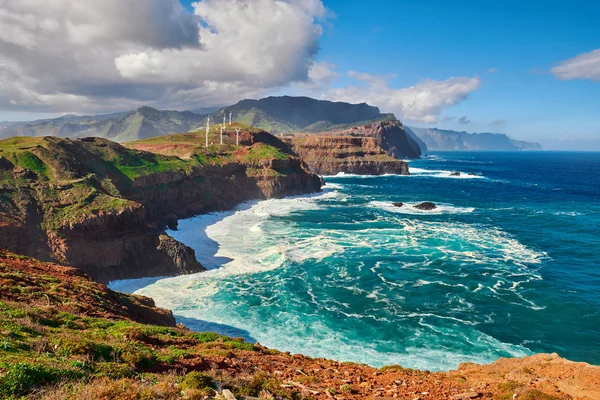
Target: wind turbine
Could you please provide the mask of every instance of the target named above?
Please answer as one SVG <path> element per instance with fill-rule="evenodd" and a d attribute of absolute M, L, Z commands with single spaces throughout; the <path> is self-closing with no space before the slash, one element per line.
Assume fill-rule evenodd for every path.
<path fill-rule="evenodd" d="M 229 126 L 233 125 L 232 124 L 232 113 L 230 110 L 229 115 Z"/>
<path fill-rule="evenodd" d="M 240 128 L 235 128 L 236 132 L 236 145 L 239 146 L 239 134 L 241 130 Z"/>
<path fill-rule="evenodd" d="M 206 142 L 205 147 L 208 147 L 209 134 L 210 126 L 210 116 L 207 117 L 206 134 Z"/>
<path fill-rule="evenodd" d="M 220 144 L 223 145 L 223 131 L 225 127 L 225 125 L 223 124 L 219 124 L 220 128 Z"/>

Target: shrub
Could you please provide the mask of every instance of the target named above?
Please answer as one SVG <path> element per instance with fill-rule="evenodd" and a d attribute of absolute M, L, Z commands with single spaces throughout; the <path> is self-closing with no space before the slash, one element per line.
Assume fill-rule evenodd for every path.
<path fill-rule="evenodd" d="M 191 389 L 200 390 L 208 388 L 214 388 L 215 386 L 213 379 L 210 375 L 200 372 L 194 371 L 187 374 L 181 383 L 181 388 L 184 390 Z"/>
<path fill-rule="evenodd" d="M 213 332 L 202 332 L 200 333 L 196 333 L 192 334 L 192 337 L 201 343 L 213 342 L 218 340 L 221 339 L 221 335 L 218 334 Z"/>
<path fill-rule="evenodd" d="M 129 377 L 133 376 L 133 372 L 130 366 L 126 364 L 121 364 L 113 362 L 104 362 L 95 364 L 94 368 L 98 376 L 111 378 L 112 379 L 120 379 Z"/>
<path fill-rule="evenodd" d="M 60 370 L 42 365 L 20 363 L 8 365 L 6 370 L 0 378 L 0 398 L 4 398 L 12 396 L 20 396 L 24 395 L 34 387 L 48 384 L 56 381 L 64 377 L 74 378 L 81 375 L 72 371 L 64 370 Z"/>

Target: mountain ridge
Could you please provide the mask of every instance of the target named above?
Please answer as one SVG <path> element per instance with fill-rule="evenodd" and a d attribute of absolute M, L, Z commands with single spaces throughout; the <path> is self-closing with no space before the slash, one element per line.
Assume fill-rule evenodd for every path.
<path fill-rule="evenodd" d="M 541 150 L 542 148 L 539 143 L 516 140 L 511 138 L 507 134 L 486 132 L 478 133 L 469 133 L 465 131 L 457 131 L 434 128 L 407 127 L 426 145 L 428 151 L 505 151 L 528 150 Z"/>

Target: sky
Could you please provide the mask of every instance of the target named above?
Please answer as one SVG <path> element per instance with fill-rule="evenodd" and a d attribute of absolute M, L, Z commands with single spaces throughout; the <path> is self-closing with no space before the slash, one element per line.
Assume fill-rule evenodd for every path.
<path fill-rule="evenodd" d="M 382 112 L 392 112 L 407 125 L 479 132 L 502 132 L 519 139 L 541 141 L 547 148 L 600 147 L 600 27 L 597 22 L 600 11 L 600 1 L 465 1 L 435 0 L 423 1 L 385 0 L 363 1 L 341 0 L 52 0 L 1 0 L 0 11 L 0 120 L 32 120 L 70 113 L 94 114 L 131 110 L 143 105 L 179 110 L 228 105 L 245 98 L 258 98 L 270 95 L 303 95 L 335 101 L 364 102 L 380 107 Z"/>

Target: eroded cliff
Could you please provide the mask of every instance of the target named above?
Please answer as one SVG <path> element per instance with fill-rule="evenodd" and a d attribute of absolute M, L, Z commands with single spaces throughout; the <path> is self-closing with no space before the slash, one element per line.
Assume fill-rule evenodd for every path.
<path fill-rule="evenodd" d="M 378 145 L 374 137 L 348 136 L 312 135 L 292 139 L 293 149 L 307 164 L 313 172 L 322 175 L 334 175 L 340 173 L 347 173 L 365 175 L 397 174 L 408 175 L 408 167 L 406 162 L 391 157 Z"/>
<path fill-rule="evenodd" d="M 315 133 L 298 134 L 289 139 L 293 149 L 309 166 L 316 173 L 323 175 L 334 175 L 341 172 L 358 174 L 379 175 L 388 173 L 393 174 L 409 174 L 408 165 L 400 159 L 407 158 L 419 158 L 421 153 L 418 143 L 405 131 L 402 124 L 398 121 L 387 120 L 380 122 L 338 130 Z"/>
<path fill-rule="evenodd" d="M 78 267 L 101 282 L 117 279 L 190 273 L 205 270 L 198 262 L 192 249 L 174 240 L 163 231 L 167 226 L 176 227 L 176 219 L 208 211 L 228 209 L 243 201 L 314 192 L 320 190 L 321 182 L 285 145 L 267 133 L 247 129 L 243 134 L 244 142 L 239 146 L 232 145 L 233 137 L 227 136 L 224 145 L 204 147 L 201 140 L 204 135 L 194 134 L 171 135 L 153 139 L 150 144 L 143 141 L 134 143 L 128 148 L 104 139 L 92 138 L 74 140 L 54 138 L 12 138 L 0 142 L 0 248 L 46 260 L 51 260 Z M 144 145 L 156 145 L 169 155 L 137 150 Z M 282 145 L 276 147 L 264 141 Z"/>

